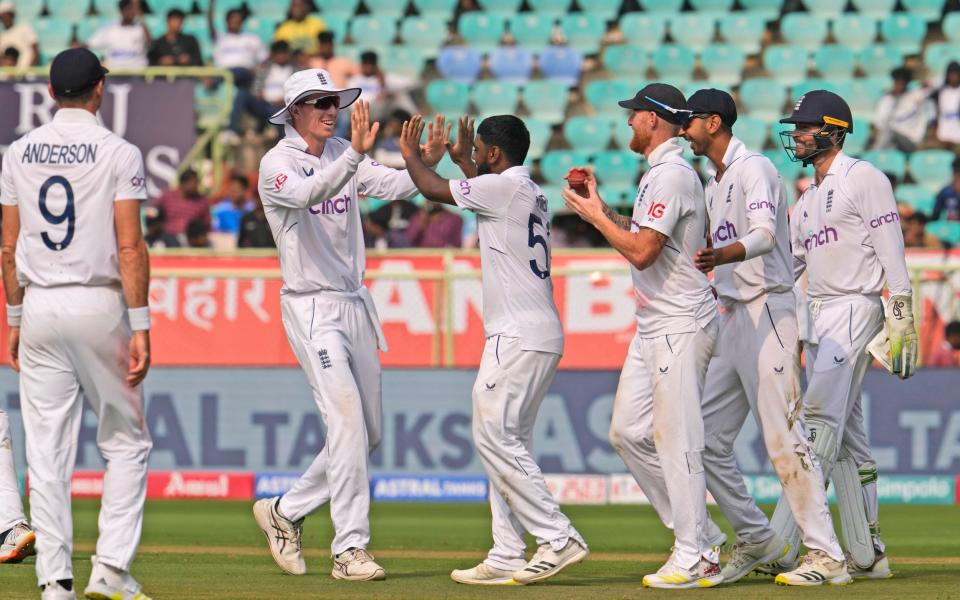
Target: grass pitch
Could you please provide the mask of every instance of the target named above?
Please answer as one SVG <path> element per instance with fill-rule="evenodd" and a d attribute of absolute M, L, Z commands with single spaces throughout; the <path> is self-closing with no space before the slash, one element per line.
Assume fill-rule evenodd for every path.
<path fill-rule="evenodd" d="M 141 547 L 133 572 L 153 599 L 226 599 L 299 598 L 322 599 L 504 598 L 557 600 L 698 597 L 749 599 L 797 597 L 892 598 L 960 598 L 960 506 L 882 506 L 883 531 L 895 577 L 884 581 L 859 581 L 841 588 L 785 588 L 773 585 L 771 577 L 750 576 L 733 585 L 704 590 L 664 591 L 641 588 L 641 576 L 657 569 L 668 554 L 672 538 L 648 506 L 572 506 L 565 509 L 592 549 L 587 560 L 550 580 L 533 586 L 479 588 L 455 584 L 448 578 L 451 569 L 469 567 L 481 561 L 490 543 L 490 519 L 486 504 L 374 504 L 372 512 L 373 537 L 371 550 L 389 574 L 385 582 L 341 582 L 330 578 L 329 542 L 333 533 L 326 510 L 306 519 L 303 544 L 309 571 L 303 578 L 284 575 L 272 562 L 263 537 L 253 521 L 250 502 L 158 501 L 148 503 Z M 80 592 L 88 579 L 95 539 L 98 502 L 78 500 L 74 506 L 76 548 L 73 567 Z M 32 557 L 20 565 L 0 565 L 0 598 L 14 600 L 39 598 Z M 718 523 L 726 522 L 715 513 Z"/>

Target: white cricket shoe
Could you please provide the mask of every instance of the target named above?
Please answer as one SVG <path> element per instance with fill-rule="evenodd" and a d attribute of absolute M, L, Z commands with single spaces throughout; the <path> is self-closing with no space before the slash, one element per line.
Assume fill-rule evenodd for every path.
<path fill-rule="evenodd" d="M 77 600 L 77 597 L 75 593 L 72 589 L 68 590 L 58 582 L 51 582 L 41 587 L 41 600 Z"/>
<path fill-rule="evenodd" d="M 869 568 L 860 568 L 847 555 L 847 571 L 853 579 L 884 579 L 893 577 L 893 573 L 890 568 L 888 560 L 885 553 L 878 552 L 874 563 Z"/>
<path fill-rule="evenodd" d="M 258 500 L 253 507 L 253 513 L 256 521 L 267 539 L 271 554 L 277 565 L 284 571 L 293 575 L 304 575 L 307 569 L 301 550 L 302 525 L 303 519 L 294 522 L 283 516 L 279 511 L 279 497 Z"/>
<path fill-rule="evenodd" d="M 776 534 L 761 543 L 749 543 L 745 541 L 739 541 L 733 545 L 731 555 L 721 572 L 724 583 L 734 583 L 751 572 L 759 565 L 775 560 L 783 556 L 787 550 L 787 546 Z"/>
<path fill-rule="evenodd" d="M 559 551 L 554 551 L 549 543 L 541 545 L 533 557 L 524 568 L 513 573 L 513 580 L 520 584 L 527 584 L 546 579 L 555 575 L 565 568 L 580 562 L 589 554 L 589 550 L 571 537 L 565 546 Z"/>
<path fill-rule="evenodd" d="M 853 580 L 847 570 L 846 562 L 833 560 L 825 552 L 818 550 L 812 550 L 803 557 L 799 566 L 795 570 L 779 574 L 775 579 L 775 583 L 779 585 L 806 586 L 817 586 L 827 583 L 834 585 L 844 585 L 849 583 Z"/>
<path fill-rule="evenodd" d="M 374 557 L 366 549 L 358 548 L 352 548 L 334 556 L 334 567 L 331 575 L 336 579 L 358 581 L 384 580 L 386 576 L 383 567 L 376 563 Z"/>
<path fill-rule="evenodd" d="M 683 589 L 703 587 L 713 587 L 723 582 L 723 578 L 719 564 L 710 562 L 702 557 L 695 566 L 689 569 L 681 567 L 675 564 L 673 554 L 669 560 L 654 574 L 644 576 L 642 582 L 645 587 L 668 589 Z"/>
<path fill-rule="evenodd" d="M 130 573 L 107 565 L 101 564 L 95 554 L 91 559 L 93 566 L 88 586 L 84 589 L 84 597 L 88 600 L 152 600 L 143 593 L 140 584 L 134 579 Z"/>
<path fill-rule="evenodd" d="M 513 578 L 513 570 L 504 570 L 493 567 L 482 562 L 474 567 L 469 569 L 455 570 L 451 572 L 451 579 L 458 583 L 473 585 L 519 585 Z"/>
<path fill-rule="evenodd" d="M 35 533 L 26 522 L 22 522 L 15 525 L 7 532 L 0 544 L 0 564 L 5 563 L 18 563 L 24 560 L 28 556 L 35 553 L 35 545 L 36 537 Z"/>

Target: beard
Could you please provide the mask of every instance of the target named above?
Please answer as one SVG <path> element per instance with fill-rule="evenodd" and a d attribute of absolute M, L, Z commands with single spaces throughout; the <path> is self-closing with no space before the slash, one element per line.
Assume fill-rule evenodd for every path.
<path fill-rule="evenodd" d="M 645 146 L 644 142 L 639 136 L 635 129 L 629 143 L 629 147 L 633 152 L 638 153 L 642 153 Z"/>
<path fill-rule="evenodd" d="M 485 163 L 479 164 L 477 166 L 478 175 L 483 175 L 490 174 L 491 170 L 489 164 Z"/>

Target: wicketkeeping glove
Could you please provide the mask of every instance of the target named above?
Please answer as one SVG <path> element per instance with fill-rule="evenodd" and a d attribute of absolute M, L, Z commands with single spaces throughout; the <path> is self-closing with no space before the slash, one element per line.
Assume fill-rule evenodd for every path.
<path fill-rule="evenodd" d="M 915 373 L 918 354 L 918 337 L 914 325 L 912 300 L 910 296 L 899 295 L 890 297 L 887 306 L 885 332 L 888 338 L 891 358 L 892 372 L 902 379 L 907 379 Z"/>

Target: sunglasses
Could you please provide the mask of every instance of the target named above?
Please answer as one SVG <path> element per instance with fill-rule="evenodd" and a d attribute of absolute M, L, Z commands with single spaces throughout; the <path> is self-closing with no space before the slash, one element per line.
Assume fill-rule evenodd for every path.
<path fill-rule="evenodd" d="M 312 106 L 320 110 L 325 110 L 334 107 L 339 108 L 340 102 L 340 95 L 333 95 L 331 96 L 326 96 L 301 102 L 300 105 Z"/>
<path fill-rule="evenodd" d="M 682 115 L 688 117 L 691 113 L 691 111 L 683 109 L 677 109 L 655 99 L 648 96 L 644 96 L 644 98 L 652 103 L 665 110 L 675 115 Z"/>
<path fill-rule="evenodd" d="M 697 119 L 709 119 L 710 117 L 719 116 L 714 113 L 695 113 L 688 116 L 686 123 L 689 124 L 692 120 Z"/>

